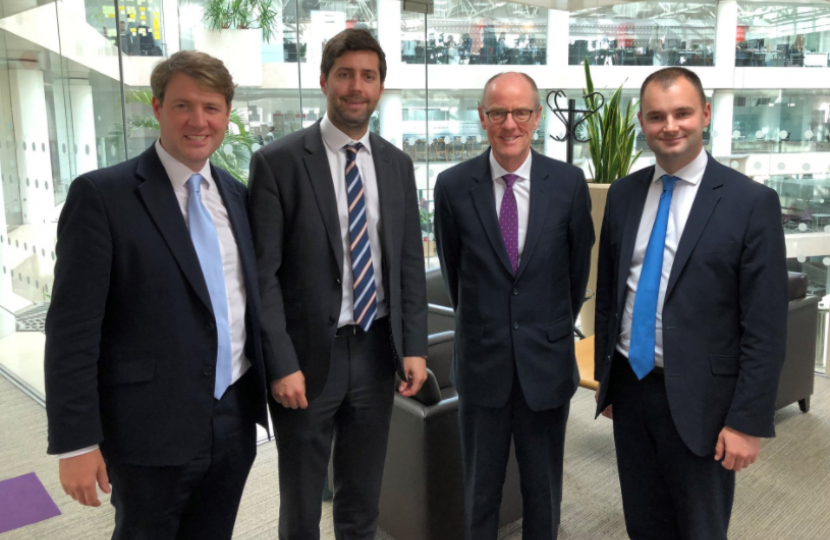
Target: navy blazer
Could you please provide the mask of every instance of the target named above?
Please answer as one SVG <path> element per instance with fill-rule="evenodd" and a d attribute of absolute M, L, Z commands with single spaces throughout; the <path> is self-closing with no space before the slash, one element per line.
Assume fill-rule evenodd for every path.
<path fill-rule="evenodd" d="M 171 183 L 153 145 L 136 158 L 108 168 L 86 173 L 72 182 L 58 225 L 57 256 L 52 302 L 46 320 L 45 375 L 50 454 L 61 454 L 99 443 L 104 457 L 111 462 L 148 466 L 177 466 L 192 459 L 212 429 L 217 338 L 210 298 L 192 241 Z M 246 315 L 247 341 L 245 351 L 262 394 L 256 415 L 259 423 L 267 427 L 266 390 L 260 341 L 258 288 L 255 257 L 247 215 L 246 188 L 221 168 L 210 167 L 228 213 L 240 256 L 247 298 Z"/>
<path fill-rule="evenodd" d="M 513 273 L 501 235 L 495 204 L 488 150 L 481 155 L 441 173 L 435 185 L 435 235 L 443 276 L 455 311 L 456 329 L 451 377 L 459 396 L 478 406 L 499 407 L 505 405 L 510 395 L 516 368 L 524 397 L 532 410 L 539 411 L 561 406 L 573 396 L 578 385 L 579 375 L 575 359 L 573 333 L 574 323 L 584 300 L 594 236 L 587 185 L 581 169 L 532 152 L 528 229 L 517 273 Z"/>
<path fill-rule="evenodd" d="M 672 418 L 681 437 L 690 450 L 700 456 L 713 455 L 719 432 L 725 426 L 756 437 L 774 437 L 773 416 L 779 376 L 784 361 L 788 296 L 785 247 L 779 198 L 775 191 L 723 165 L 710 157 L 678 247 L 668 281 L 663 310 L 663 336 L 665 382 Z M 613 402 L 607 391 L 612 357 L 618 340 L 625 303 L 626 287 L 635 241 L 654 167 L 648 167 L 615 182 L 609 189 L 600 242 L 597 284 L 595 378 L 601 383 L 597 414 Z"/>

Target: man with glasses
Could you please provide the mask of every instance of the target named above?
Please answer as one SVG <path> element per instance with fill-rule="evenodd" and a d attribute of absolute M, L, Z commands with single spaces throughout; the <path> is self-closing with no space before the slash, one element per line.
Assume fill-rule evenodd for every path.
<path fill-rule="evenodd" d="M 524 507 L 523 538 L 551 540 L 557 538 L 561 502 L 564 439 L 570 400 L 580 380 L 574 354 L 573 326 L 584 298 L 594 237 L 587 186 L 581 169 L 545 157 L 531 150 L 532 136 L 540 121 L 541 107 L 537 86 L 531 78 L 521 73 L 500 73 L 485 84 L 479 112 L 482 127 L 487 133 L 491 149 L 440 174 L 435 186 L 435 230 L 442 271 L 456 315 L 456 344 L 451 376 L 459 397 L 459 413 L 465 488 L 465 539 L 496 540 L 503 482 L 512 438 L 520 471 Z"/>

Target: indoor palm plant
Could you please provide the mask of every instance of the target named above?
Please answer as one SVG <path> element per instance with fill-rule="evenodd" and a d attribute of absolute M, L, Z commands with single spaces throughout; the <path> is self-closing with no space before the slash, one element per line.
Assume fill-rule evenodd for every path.
<path fill-rule="evenodd" d="M 208 29 L 217 30 L 234 28 L 241 29 L 257 28 L 262 29 L 262 36 L 265 41 L 269 42 L 275 37 L 278 21 L 278 12 L 274 6 L 275 0 L 208 0 L 204 10 L 204 20 Z"/>
<path fill-rule="evenodd" d="M 594 183 L 608 184 L 627 175 L 634 162 L 639 158 L 641 151 L 633 152 L 636 138 L 635 121 L 636 109 L 628 103 L 624 112 L 621 107 L 622 95 L 622 86 L 620 86 L 600 110 L 586 120 L 588 136 L 590 137 L 589 148 L 591 159 L 591 169 Z M 583 94 L 588 95 L 595 91 L 590 71 L 589 62 L 586 56 L 584 63 L 587 90 Z M 585 97 L 585 107 L 593 111 L 600 103 L 599 98 L 595 96 Z"/>

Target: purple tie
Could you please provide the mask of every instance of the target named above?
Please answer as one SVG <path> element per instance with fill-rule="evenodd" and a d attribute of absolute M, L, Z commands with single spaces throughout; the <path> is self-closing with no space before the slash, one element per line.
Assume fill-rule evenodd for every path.
<path fill-rule="evenodd" d="M 518 244 L 518 212 L 516 198 L 512 187 L 519 176 L 512 174 L 507 174 L 502 177 L 505 182 L 506 187 L 501 206 L 499 217 L 499 222 L 502 236 L 510 263 L 515 274 L 517 270 L 519 257 Z"/>

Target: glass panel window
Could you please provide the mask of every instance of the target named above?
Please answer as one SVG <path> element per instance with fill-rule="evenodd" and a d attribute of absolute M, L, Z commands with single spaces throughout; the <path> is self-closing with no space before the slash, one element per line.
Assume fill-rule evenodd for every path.
<path fill-rule="evenodd" d="M 681 3 L 647 2 L 608 5 L 603 4 L 573 11 L 570 17 L 569 65 L 580 65 L 587 56 L 591 65 L 684 66 L 713 66 L 715 36 L 716 2 Z"/>
<path fill-rule="evenodd" d="M 770 153 L 825 152 L 830 151 L 830 92 L 823 90 L 735 90 L 733 121 L 732 143 L 733 153 Z"/>
<path fill-rule="evenodd" d="M 472 0 L 435 0 L 433 14 L 428 17 L 428 29 L 424 38 L 426 20 L 405 14 L 403 24 L 402 60 L 407 63 L 450 64 L 526 65 L 547 65 L 546 51 L 547 35 L 547 9 L 515 3 Z"/>
<path fill-rule="evenodd" d="M 794 4 L 766 4 L 738 2 L 738 13 L 736 66 L 743 67 L 827 67 L 830 50 L 830 7 L 825 3 L 818 3 L 814 5 Z"/>

